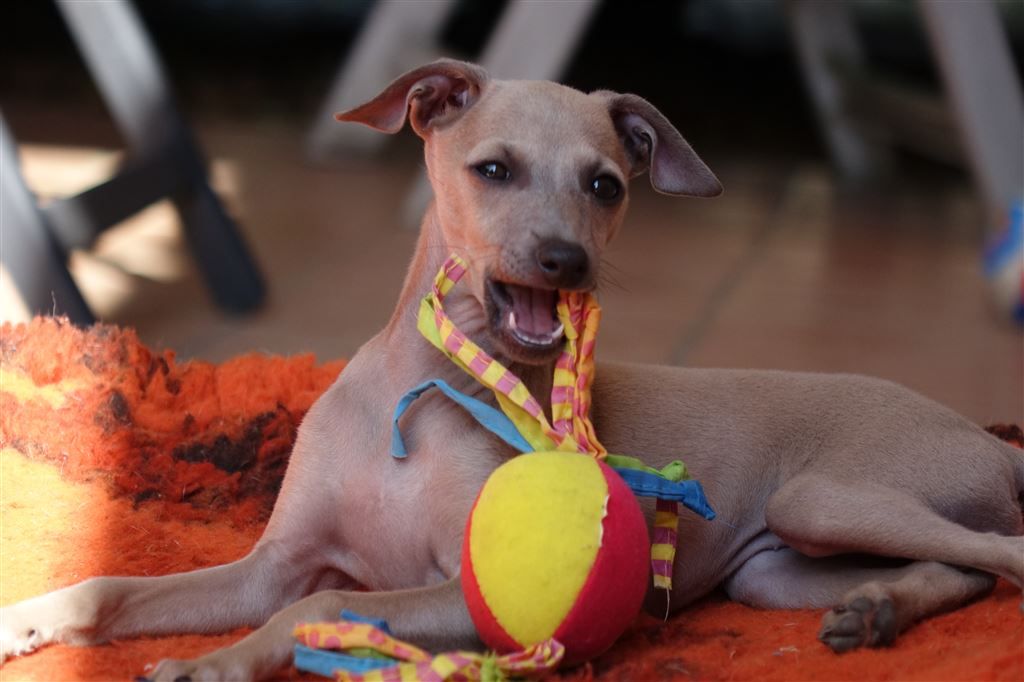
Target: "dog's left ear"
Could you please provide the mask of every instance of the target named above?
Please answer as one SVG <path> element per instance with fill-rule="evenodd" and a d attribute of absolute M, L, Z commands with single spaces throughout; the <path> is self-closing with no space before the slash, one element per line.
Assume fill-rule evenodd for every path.
<path fill-rule="evenodd" d="M 666 194 L 702 197 L 716 196 L 724 190 L 716 177 L 675 128 L 653 105 L 637 95 L 616 93 L 609 91 L 598 91 L 593 94 L 606 100 L 610 115 L 624 145 L 628 157 L 632 165 L 631 176 L 636 176 L 649 169 L 652 186 L 657 190 Z"/>

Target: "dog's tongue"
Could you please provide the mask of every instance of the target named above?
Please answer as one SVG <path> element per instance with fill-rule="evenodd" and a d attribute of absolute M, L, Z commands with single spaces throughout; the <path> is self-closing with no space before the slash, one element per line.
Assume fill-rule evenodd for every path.
<path fill-rule="evenodd" d="M 513 285 L 505 285 L 512 301 L 512 310 L 515 316 L 515 326 L 520 330 L 534 337 L 540 338 L 553 336 L 559 324 L 556 318 L 555 309 L 557 292 Z"/>

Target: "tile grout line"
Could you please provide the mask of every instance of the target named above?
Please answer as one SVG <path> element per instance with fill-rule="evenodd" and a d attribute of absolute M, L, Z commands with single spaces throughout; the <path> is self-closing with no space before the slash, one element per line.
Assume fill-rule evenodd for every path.
<path fill-rule="evenodd" d="M 687 327 L 669 358 L 669 365 L 684 366 L 692 353 L 703 341 L 713 327 L 725 305 L 733 296 L 765 252 L 769 243 L 790 218 L 800 213 L 808 203 L 805 188 L 809 171 L 805 168 L 797 168 L 783 187 L 776 207 L 760 229 L 754 234 L 747 248 L 732 267 L 722 276 L 691 323 Z"/>

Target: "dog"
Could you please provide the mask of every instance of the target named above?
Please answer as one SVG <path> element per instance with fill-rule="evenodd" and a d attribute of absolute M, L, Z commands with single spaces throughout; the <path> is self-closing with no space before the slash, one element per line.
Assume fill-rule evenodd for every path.
<path fill-rule="evenodd" d="M 519 376 L 535 396 L 548 396 L 562 332 L 553 314 L 557 291 L 587 291 L 596 287 L 603 250 L 624 221 L 630 179 L 647 171 L 654 188 L 664 194 L 709 197 L 722 191 L 715 176 L 658 109 L 636 95 L 599 91 L 588 94 L 550 82 L 494 80 L 473 64 L 443 59 L 403 74 L 374 99 L 336 117 L 394 134 L 408 122 L 424 142 L 426 165 L 435 192 L 396 309 L 386 327 L 359 350 L 337 382 L 315 403 L 302 423 L 277 502 L 263 536 L 248 555 L 232 564 L 164 577 L 100 577 L 4 608 L 0 612 L 0 644 L 5 659 L 53 642 L 88 644 L 145 634 L 212 633 L 247 625 L 260 628 L 236 644 L 193 660 L 164 660 L 148 675 L 155 680 L 249 679 L 270 676 L 291 660 L 291 630 L 297 621 L 334 620 L 342 608 L 388 620 L 396 636 L 430 649 L 481 647 L 462 595 L 459 573 L 463 528 L 476 495 L 491 472 L 515 453 L 442 396 L 426 394 L 401 420 L 410 457 L 400 460 L 388 456 L 390 421 L 397 400 L 413 386 L 437 377 L 469 395 L 493 404 L 493 396 L 423 339 L 416 329 L 417 309 L 441 265 L 453 251 L 469 264 L 463 280 L 446 298 L 446 311 L 459 328 Z M 1024 582 L 1024 458 L 1019 451 L 941 405 L 886 381 L 856 376 L 599 364 L 593 391 L 592 418 L 608 450 L 637 455 L 658 469 L 683 453 L 724 524 L 682 515 L 669 609 L 674 612 L 721 585 L 732 599 L 760 608 L 826 608 L 819 638 L 837 652 L 887 644 L 915 621 L 984 595 L 1000 575 L 1020 587 Z M 660 615 L 665 611 L 665 593 L 650 590 L 645 606 Z"/>

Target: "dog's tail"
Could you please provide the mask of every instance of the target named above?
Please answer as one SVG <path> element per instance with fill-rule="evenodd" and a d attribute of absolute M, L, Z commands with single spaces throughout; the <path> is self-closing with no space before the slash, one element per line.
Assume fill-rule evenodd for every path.
<path fill-rule="evenodd" d="M 1022 508 L 1022 514 L 1024 514 L 1024 431 L 1017 424 L 995 424 L 984 428 L 987 432 L 1022 450 L 1019 457 L 1015 458 L 1014 463 L 1016 489 L 1018 493 L 1018 499 Z"/>
<path fill-rule="evenodd" d="M 1024 449 L 1024 430 L 1019 426 L 1015 424 L 995 424 L 985 427 L 985 431 L 1019 448 Z"/>

